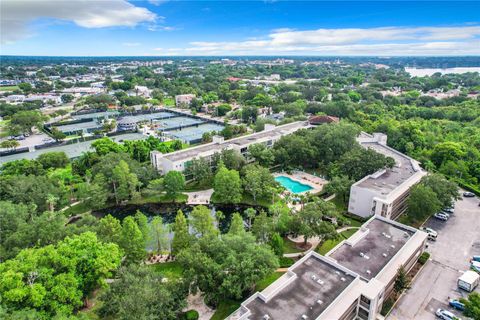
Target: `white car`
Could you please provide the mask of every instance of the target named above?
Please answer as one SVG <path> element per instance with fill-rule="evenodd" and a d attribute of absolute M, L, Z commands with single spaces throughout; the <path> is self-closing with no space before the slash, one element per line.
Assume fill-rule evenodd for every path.
<path fill-rule="evenodd" d="M 444 320 L 461 320 L 461 319 L 457 317 L 452 313 L 446 310 L 439 308 L 436 312 L 437 317 Z"/>
<path fill-rule="evenodd" d="M 442 211 L 447 213 L 452 214 L 454 213 L 454 208 L 452 207 L 447 207 L 443 209 L 442 210 Z"/>
<path fill-rule="evenodd" d="M 435 241 L 438 235 L 438 233 L 434 230 L 430 228 L 426 227 L 419 228 L 428 234 L 428 239 L 434 241 Z"/>
<path fill-rule="evenodd" d="M 436 218 L 443 221 L 447 221 L 449 219 L 449 215 L 448 215 L 444 213 L 438 212 L 440 213 L 435 213 L 434 216 Z"/>

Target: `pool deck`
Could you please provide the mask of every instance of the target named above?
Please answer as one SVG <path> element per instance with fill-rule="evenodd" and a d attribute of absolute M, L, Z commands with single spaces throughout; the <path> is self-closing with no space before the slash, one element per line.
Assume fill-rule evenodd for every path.
<path fill-rule="evenodd" d="M 323 187 L 328 181 L 319 177 L 300 171 L 295 171 L 291 173 L 293 174 L 289 174 L 285 172 L 275 173 L 273 177 L 283 176 L 288 177 L 291 179 L 309 186 L 313 189 L 302 192 L 295 194 L 303 194 L 308 192 L 314 194 L 320 193 L 323 189 Z"/>

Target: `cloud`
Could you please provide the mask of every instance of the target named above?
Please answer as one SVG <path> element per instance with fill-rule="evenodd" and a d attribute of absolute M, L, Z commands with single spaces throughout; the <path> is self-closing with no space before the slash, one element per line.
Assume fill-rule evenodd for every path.
<path fill-rule="evenodd" d="M 36 20 L 43 18 L 49 18 L 74 22 L 78 26 L 86 28 L 98 28 L 122 26 L 132 27 L 144 22 L 154 23 L 158 18 L 156 14 L 145 8 L 138 7 L 124 0 L 99 0 L 95 1 L 87 0 L 1 0 L 2 17 L 1 22 L 1 37 L 2 43 L 10 43 L 29 36 L 33 34 L 28 25 Z"/>
<path fill-rule="evenodd" d="M 148 0 L 149 3 L 153 5 L 158 6 L 166 2 L 168 2 L 168 0 Z"/>
<path fill-rule="evenodd" d="M 277 29 L 259 40 L 253 39 L 242 41 L 233 41 L 211 42 L 199 41 L 191 42 L 190 46 L 183 50 L 186 54 L 199 55 L 226 55 L 230 54 L 249 55 L 259 55 L 263 54 L 274 55 L 278 54 L 307 55 L 453 55 L 480 54 L 480 26 L 476 25 L 441 27 L 396 27 L 323 29 L 297 31 L 287 28 Z"/>

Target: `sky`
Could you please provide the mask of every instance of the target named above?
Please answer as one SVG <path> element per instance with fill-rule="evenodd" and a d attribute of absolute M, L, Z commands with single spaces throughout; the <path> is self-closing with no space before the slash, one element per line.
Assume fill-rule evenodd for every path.
<path fill-rule="evenodd" d="M 114 0 L 0 0 L 0 54 L 5 55 L 89 56 L 231 56 L 241 55 L 326 56 L 346 55 L 350 56 L 467 55 L 480 55 L 480 1 L 378 1 L 374 2 L 358 1 L 206 1 L 170 1 L 160 0 L 138 1 Z"/>

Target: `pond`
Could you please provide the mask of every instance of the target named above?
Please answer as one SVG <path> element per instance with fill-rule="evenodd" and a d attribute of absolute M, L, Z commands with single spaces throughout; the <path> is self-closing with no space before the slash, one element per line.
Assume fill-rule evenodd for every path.
<path fill-rule="evenodd" d="M 133 215 L 139 210 L 148 217 L 150 222 L 155 216 L 161 216 L 164 224 L 170 224 L 174 222 L 179 209 L 188 217 L 189 213 L 194 209 L 195 205 L 189 205 L 177 203 L 146 203 L 148 204 L 115 206 L 103 209 L 92 211 L 92 215 L 98 218 L 101 218 L 109 214 L 118 219 L 122 220 L 128 216 Z M 222 219 L 218 227 L 222 233 L 228 231 L 233 213 L 239 212 L 246 221 L 244 211 L 248 208 L 253 208 L 257 210 L 257 214 L 261 210 L 266 210 L 266 208 L 260 206 L 240 205 L 208 205 L 207 207 L 211 209 L 212 218 L 216 216 L 216 211 L 221 211 L 226 218 Z"/>

